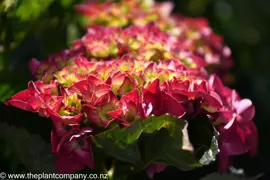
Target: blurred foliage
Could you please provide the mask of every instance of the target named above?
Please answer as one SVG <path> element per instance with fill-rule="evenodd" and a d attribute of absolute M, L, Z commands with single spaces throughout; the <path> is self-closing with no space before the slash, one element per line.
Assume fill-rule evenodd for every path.
<path fill-rule="evenodd" d="M 21 127 L 20 128 L 9 125 L 6 123 L 0 123 L 0 136 L 5 138 L 7 146 L 5 146 L 5 157 L 15 157 L 16 159 L 14 159 L 12 165 L 16 167 L 20 162 L 26 167 L 29 172 L 39 172 L 56 173 L 53 162 L 54 156 L 51 152 L 51 147 L 50 143 L 46 142 L 40 138 L 37 134 L 30 133 L 25 129 Z M 10 154 L 12 151 L 8 148 L 10 148 L 16 153 Z M 19 158 L 19 162 L 15 160 Z M 13 171 L 16 172 L 15 168 Z"/>
<path fill-rule="evenodd" d="M 68 47 L 68 46 L 71 41 L 80 37 L 84 31 L 78 27 L 77 16 L 73 8 L 75 1 L 69 0 L 61 0 L 57 1 L 49 0 L 3 0 L 0 5 L 0 87 L 0 99 L 2 102 L 16 92 L 27 87 L 27 82 L 31 77 L 27 64 L 30 59 L 34 57 L 41 59 L 47 58 L 48 54 L 57 52 Z M 77 3 L 81 1 L 76 1 Z"/>
<path fill-rule="evenodd" d="M 268 102 L 270 102 L 270 96 L 268 92 L 270 88 L 270 32 L 270 12 L 269 10 L 270 4 L 269 0 L 184 0 L 175 0 L 175 12 L 180 12 L 187 16 L 202 16 L 207 18 L 215 31 L 219 34 L 224 35 L 224 39 L 227 45 L 231 48 L 236 65 L 233 71 L 235 75 L 235 84 L 231 85 L 234 88 L 244 97 L 248 97 L 255 103 L 256 110 L 255 120 L 260 136 L 258 156 L 254 159 L 247 158 L 247 156 L 236 157 L 233 162 L 236 167 L 244 169 L 247 175 L 252 177 L 263 172 L 268 172 L 269 150 L 268 140 L 269 132 L 267 129 L 270 125 L 270 118 Z M 29 72 L 27 62 L 32 58 L 44 59 L 51 53 L 57 52 L 68 47 L 71 41 L 82 36 L 85 30 L 79 26 L 78 17 L 72 6 L 81 2 L 80 0 L 2 0 L 0 3 L 0 103 L 3 102 L 13 94 L 27 87 L 27 82 L 32 78 Z M 0 104 L 0 120 L 10 123 L 11 121 L 15 124 L 27 124 L 27 129 L 32 133 L 41 134 L 42 129 L 50 130 L 50 124 L 44 125 L 41 119 L 18 110 Z M 1 146 L 1 164 L 5 164 L 5 171 L 14 172 L 24 171 L 26 167 L 21 167 L 13 147 L 0 140 Z M 216 170 L 215 163 L 213 165 L 189 172 L 185 173 L 180 172 L 173 168 L 169 168 L 161 174 L 156 176 L 156 179 L 173 179 L 173 177 L 188 177 L 188 179 L 196 179 Z M 11 129 L 6 132 L 11 132 L 15 130 Z M 42 137 L 48 141 L 48 137 Z M 22 137 L 24 132 L 22 129 Z M 9 135 L 6 134 L 1 137 Z"/>

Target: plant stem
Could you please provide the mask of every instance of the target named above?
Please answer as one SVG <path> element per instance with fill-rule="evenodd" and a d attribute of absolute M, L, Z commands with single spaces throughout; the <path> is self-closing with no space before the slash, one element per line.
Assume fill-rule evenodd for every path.
<path fill-rule="evenodd" d="M 108 179 L 110 180 L 114 180 L 115 165 L 115 161 L 113 161 L 112 165 L 109 170 L 108 170 L 104 164 L 102 164 L 102 168 L 105 175 L 106 173 L 108 175 Z"/>

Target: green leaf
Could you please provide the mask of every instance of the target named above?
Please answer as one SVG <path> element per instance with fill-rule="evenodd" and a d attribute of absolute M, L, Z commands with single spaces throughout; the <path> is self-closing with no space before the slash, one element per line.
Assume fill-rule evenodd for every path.
<path fill-rule="evenodd" d="M 0 101 L 2 102 L 6 101 L 9 97 L 13 95 L 15 92 L 9 85 L 10 84 L 4 84 L 0 83 Z"/>
<path fill-rule="evenodd" d="M 140 136 L 143 132 L 151 134 L 155 131 L 159 130 L 163 127 L 167 126 L 168 124 L 172 123 L 173 118 L 172 117 L 167 115 L 163 115 L 158 117 L 152 116 L 144 120 L 140 120 L 140 119 L 134 122 L 130 127 L 121 129 L 120 127 L 115 127 L 111 129 L 96 136 L 96 138 L 97 142 L 102 139 L 112 139 L 118 147 L 123 148 L 124 148 L 128 145 L 133 143 L 137 141 Z"/>
<path fill-rule="evenodd" d="M 23 0 L 19 1 L 20 5 L 19 6 L 16 10 L 16 16 L 20 18 L 22 21 L 26 21 L 31 20 L 34 18 L 37 18 L 41 13 L 45 11 L 48 6 L 49 6 L 52 1 L 53 0 L 41 0 L 37 1 L 27 0 Z"/>
<path fill-rule="evenodd" d="M 72 0 L 60 0 L 61 5 L 64 7 L 70 7 L 68 6 L 72 5 Z"/>
<path fill-rule="evenodd" d="M 107 154 L 120 160 L 134 164 L 138 164 L 141 160 L 140 153 L 137 143 L 136 143 L 140 136 L 143 132 L 148 133 L 152 133 L 157 130 L 159 130 L 164 126 L 168 124 L 172 119 L 169 115 L 166 115 L 157 117 L 151 116 L 144 120 L 138 120 L 133 123 L 131 127 L 126 128 L 122 129 L 119 127 L 115 127 L 109 130 L 98 135 L 94 139 L 94 141 L 98 147 L 102 148 Z"/>
<path fill-rule="evenodd" d="M 132 164 L 145 167 L 152 163 L 163 163 L 175 166 L 183 170 L 188 170 L 205 165 L 214 160 L 218 151 L 215 130 L 208 120 L 208 118 L 202 117 L 191 121 L 191 126 L 189 129 L 187 121 L 167 115 L 157 117 L 152 116 L 144 120 L 138 120 L 129 127 L 123 129 L 116 127 L 95 136 L 94 141 L 97 146 L 103 149 L 104 152 L 110 156 L 122 161 L 132 163 Z M 196 134 L 192 134 L 192 139 L 188 138 L 191 133 L 198 133 Z M 192 141 L 195 146 L 191 143 Z"/>
<path fill-rule="evenodd" d="M 214 128 L 214 132 L 215 134 L 212 138 L 212 140 L 210 148 L 206 151 L 205 151 L 203 156 L 202 157 L 199 162 L 202 164 L 207 165 L 211 163 L 213 161 L 215 161 L 216 157 L 216 156 L 219 152 L 218 145 L 217 137 L 219 134 Z"/>
<path fill-rule="evenodd" d="M 149 135 L 144 137 L 143 150 L 143 156 L 145 164 L 156 163 L 162 163 L 174 166 L 182 170 L 190 170 L 196 167 L 199 167 L 209 163 L 215 160 L 215 157 L 218 151 L 218 145 L 216 139 L 216 135 L 215 130 L 211 124 L 206 116 L 200 116 L 195 119 L 188 121 L 183 120 L 175 118 L 171 118 L 166 128 L 159 131 L 154 134 Z"/>
<path fill-rule="evenodd" d="M 198 160 L 199 158 L 201 163 L 205 165 L 208 164 L 213 161 L 215 161 L 215 157 L 218 152 L 219 152 L 217 139 L 218 133 L 209 121 L 209 120 L 207 116 L 197 116 L 196 118 L 189 121 L 189 128 L 188 126 L 189 136 L 190 140 L 195 149 L 195 154 Z"/>
<path fill-rule="evenodd" d="M 6 144 L 10 147 L 9 149 L 13 151 L 21 161 L 28 170 L 32 172 L 43 172 L 50 173 L 55 172 L 53 161 L 54 161 L 54 157 L 51 152 L 51 146 L 50 144 L 43 141 L 38 135 L 29 133 L 29 132 L 22 128 L 18 128 L 1 122 L 0 125 L 0 138 L 4 140 Z"/>
<path fill-rule="evenodd" d="M 139 164 L 140 162 L 141 157 L 140 156 L 140 152 L 138 147 L 136 143 L 125 146 L 125 148 L 121 148 L 116 145 L 114 140 L 99 136 L 100 137 L 97 137 L 93 140 L 96 144 L 98 148 L 102 148 L 103 151 L 108 155 L 116 159 L 121 161 L 126 162 L 133 164 Z"/>
<path fill-rule="evenodd" d="M 198 166 L 203 166 L 199 164 L 194 154 L 194 148 L 189 140 L 187 129 L 188 122 L 181 119 L 176 119 L 172 125 L 171 123 L 171 128 L 167 129 L 163 129 L 159 131 L 152 134 L 145 135 L 141 138 L 143 143 L 142 147 L 143 160 L 147 166 L 152 163 L 161 163 L 171 165 L 176 167 L 182 170 L 190 170 Z"/>
<path fill-rule="evenodd" d="M 143 160 L 146 165 L 153 163 L 161 163 L 171 165 L 176 167 L 182 170 L 190 170 L 196 167 L 200 167 L 211 162 L 215 160 L 215 157 L 218 151 L 218 146 L 216 138 L 217 134 L 214 128 L 209 121 L 207 117 L 203 116 L 200 116 L 195 119 L 187 121 L 180 119 L 172 118 L 168 127 L 152 134 L 142 136 L 141 141 L 142 156 Z"/>

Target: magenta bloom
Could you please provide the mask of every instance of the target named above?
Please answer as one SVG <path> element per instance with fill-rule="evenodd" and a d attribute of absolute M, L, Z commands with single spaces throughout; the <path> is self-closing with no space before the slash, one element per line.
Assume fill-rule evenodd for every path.
<path fill-rule="evenodd" d="M 230 163 L 230 157 L 234 155 L 239 155 L 245 153 L 249 151 L 250 155 L 255 155 L 257 150 L 257 143 L 258 135 L 257 130 L 252 120 L 255 113 L 255 109 L 252 103 L 249 99 L 241 99 L 235 90 L 232 90 L 222 86 L 221 80 L 214 76 L 210 77 L 210 81 L 212 88 L 218 90 L 221 98 L 226 107 L 221 110 L 218 120 L 223 124 L 218 127 L 220 134 L 220 152 L 219 156 L 220 162 L 220 171 L 226 171 Z"/>

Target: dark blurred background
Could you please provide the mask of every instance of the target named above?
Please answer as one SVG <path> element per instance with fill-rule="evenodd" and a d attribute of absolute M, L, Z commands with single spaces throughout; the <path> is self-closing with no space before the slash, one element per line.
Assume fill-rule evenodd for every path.
<path fill-rule="evenodd" d="M 235 66 L 231 71 L 234 74 L 233 81 L 229 86 L 236 89 L 243 98 L 250 98 L 253 102 L 256 108 L 255 122 L 259 132 L 259 150 L 257 156 L 252 159 L 245 155 L 233 158 L 233 167 L 243 169 L 247 177 L 254 177 L 261 174 L 265 175 L 260 179 L 268 179 L 266 174 L 270 169 L 268 162 L 270 159 L 270 149 L 268 144 L 270 135 L 270 91 L 270 0 L 175 0 L 175 9 L 174 11 L 190 17 L 204 17 L 208 19 L 211 26 L 216 33 L 223 36 L 225 42 L 232 50 Z M 29 121 L 28 125 L 31 132 L 38 134 L 41 131 L 50 131 L 49 123 L 47 128 L 40 127 L 38 121 L 31 120 L 39 118 L 14 108 L 6 107 L 2 103 L 14 93 L 27 88 L 27 83 L 31 78 L 27 65 L 27 62 L 34 57 L 42 60 L 46 58 L 48 54 L 57 52 L 68 47 L 72 40 L 79 38 L 83 35 L 84 31 L 77 20 L 77 16 L 72 7 L 74 5 L 82 1 L 67 0 L 0 0 L 0 7 L 0 117 L 1 121 L 9 122 L 13 121 L 18 127 L 22 126 L 22 122 Z M 6 137 L 0 141 L 1 145 L 0 152 L 0 163 L 4 170 L 10 172 L 15 172 L 24 171 L 25 167 L 21 164 L 34 158 L 34 154 L 28 153 L 29 159 L 19 160 L 16 155 L 27 152 L 19 152 L 22 150 L 14 150 L 14 143 L 12 147 L 6 140 L 13 141 L 24 141 L 34 143 L 36 139 L 28 138 L 17 140 L 21 136 L 26 137 L 27 131 L 21 130 L 19 134 L 12 132 L 12 128 L 8 129 L 4 126 L 0 126 L 0 137 Z M 164 172 L 156 176 L 156 179 L 173 179 L 176 177 L 187 177 L 185 179 L 198 179 L 208 174 L 217 170 L 215 164 L 187 173 L 180 172 L 170 167 Z M 48 137 L 40 137 L 42 138 L 49 142 Z M 40 156 L 39 162 L 43 162 Z M 45 144 L 36 146 L 47 146 Z"/>

